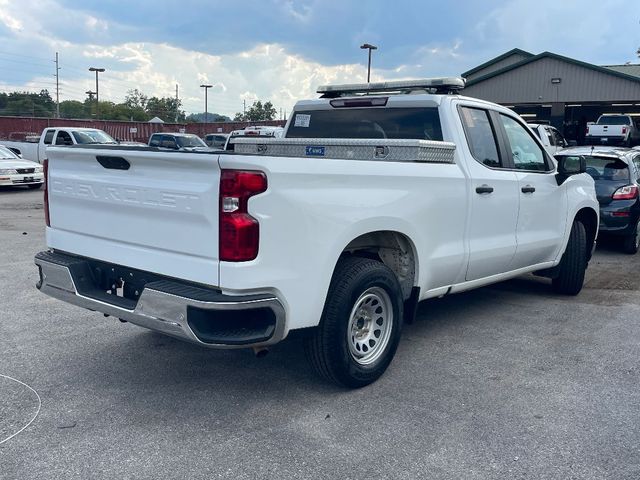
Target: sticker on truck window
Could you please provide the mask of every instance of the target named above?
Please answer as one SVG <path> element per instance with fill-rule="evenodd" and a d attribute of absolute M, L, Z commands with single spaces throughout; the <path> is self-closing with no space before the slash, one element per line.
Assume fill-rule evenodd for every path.
<path fill-rule="evenodd" d="M 310 124 L 311 115 L 305 114 L 296 114 L 295 119 L 294 125 L 295 127 L 299 127 L 308 128 Z"/>
<path fill-rule="evenodd" d="M 308 156 L 325 156 L 325 147 L 323 146 L 306 146 L 305 151 L 305 155 Z"/>

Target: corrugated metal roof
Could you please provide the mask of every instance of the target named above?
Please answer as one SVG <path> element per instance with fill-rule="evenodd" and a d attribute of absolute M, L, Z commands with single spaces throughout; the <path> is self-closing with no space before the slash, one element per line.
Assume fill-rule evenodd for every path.
<path fill-rule="evenodd" d="M 550 52 L 544 52 L 501 69 L 471 80 L 467 81 L 467 87 L 471 86 L 497 76 L 545 58 L 552 58 L 564 62 L 576 65 L 590 70 L 615 76 L 636 82 L 640 82 L 640 76 L 636 76 L 632 75 L 606 67 L 602 67 Z"/>
<path fill-rule="evenodd" d="M 517 48 L 515 48 L 498 56 L 488 61 L 465 72 L 460 75 L 466 78 L 471 75 L 479 71 L 483 70 L 492 65 L 506 59 L 511 56 L 516 55 L 522 58 L 529 58 L 535 55 L 531 53 Z"/>
<path fill-rule="evenodd" d="M 615 71 L 640 78 L 640 64 L 626 64 L 624 65 L 605 65 L 604 68 L 610 69 Z"/>

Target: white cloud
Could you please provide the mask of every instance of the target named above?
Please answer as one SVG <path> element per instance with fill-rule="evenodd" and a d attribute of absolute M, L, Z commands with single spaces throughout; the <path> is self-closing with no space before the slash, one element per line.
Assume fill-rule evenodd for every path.
<path fill-rule="evenodd" d="M 605 48 L 610 54 L 618 49 L 620 42 L 628 42 L 630 37 L 620 33 L 637 29 L 637 15 L 627 15 L 630 4 L 623 0 L 609 0 L 605 2 L 577 0 L 567 0 L 560 2 L 553 0 L 540 0 L 533 9 L 529 0 L 513 0 L 491 11 L 479 21 L 475 31 L 479 41 L 488 45 L 497 44 L 502 53 L 516 46 L 536 54 L 546 50 L 597 63 L 593 56 L 597 50 Z M 632 53 L 634 45 L 631 45 L 628 50 Z M 614 16 L 612 12 L 621 12 Z"/>
<path fill-rule="evenodd" d="M 312 6 L 304 4 L 299 1 L 289 0 L 283 0 L 281 4 L 286 14 L 291 17 L 295 20 L 304 23 L 308 23 L 312 16 Z"/>

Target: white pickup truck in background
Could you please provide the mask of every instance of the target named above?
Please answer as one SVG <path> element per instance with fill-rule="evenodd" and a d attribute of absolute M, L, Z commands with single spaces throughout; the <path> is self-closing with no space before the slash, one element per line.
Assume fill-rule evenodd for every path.
<path fill-rule="evenodd" d="M 465 81 L 456 78 L 321 87 L 322 98 L 298 102 L 285 130 L 285 138 L 237 138 L 234 153 L 163 152 L 122 147 L 81 146 L 49 149 L 45 201 L 47 250 L 35 256 L 40 273 L 39 290 L 55 298 L 213 349 L 252 347 L 259 353 L 298 330 L 303 335 L 310 362 L 323 377 L 347 387 L 360 387 L 375 381 L 390 364 L 399 342 L 403 320 L 412 321 L 418 301 L 469 290 L 531 272 L 551 278 L 555 291 L 572 296 L 580 292 L 598 229 L 598 202 L 582 156 L 556 164 L 519 116 L 500 105 L 458 95 Z"/>
<path fill-rule="evenodd" d="M 559 151 L 569 146 L 570 145 L 556 128 L 548 124 L 532 123 L 528 123 L 528 125 L 538 137 L 545 148 L 550 155 L 554 155 Z M 575 142 L 572 143 L 575 147 Z"/>
<path fill-rule="evenodd" d="M 46 153 L 47 148 L 53 145 L 61 146 L 84 145 L 91 144 L 116 145 L 118 142 L 102 130 L 90 128 L 68 127 L 55 128 L 54 127 L 43 130 L 38 142 L 20 141 L 0 140 L 0 144 L 5 146 L 26 160 L 42 163 L 45 158 L 47 158 Z"/>
<path fill-rule="evenodd" d="M 585 140 L 586 144 L 591 145 L 595 144 L 610 145 L 619 145 L 631 147 L 640 143 L 640 129 L 637 123 L 640 119 L 636 116 L 617 114 L 606 114 L 600 116 L 595 124 L 588 124 Z"/>

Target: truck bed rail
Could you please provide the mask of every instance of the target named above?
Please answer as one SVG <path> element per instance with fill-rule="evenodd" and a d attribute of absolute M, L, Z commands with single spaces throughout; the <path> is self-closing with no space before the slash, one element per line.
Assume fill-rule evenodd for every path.
<path fill-rule="evenodd" d="M 446 164 L 451 164 L 455 163 L 454 155 L 456 146 L 452 143 L 439 141 L 417 140 L 377 139 L 338 139 L 316 138 L 278 138 L 274 139 L 256 138 L 234 138 L 235 152 L 250 155 L 262 155 L 286 157 L 305 157 L 352 160 L 406 162 L 420 162 Z"/>

